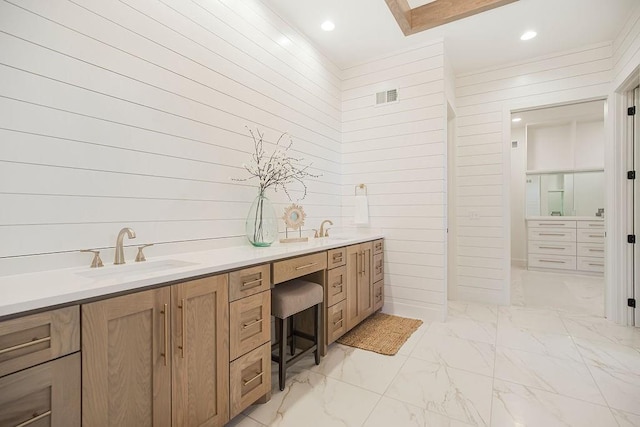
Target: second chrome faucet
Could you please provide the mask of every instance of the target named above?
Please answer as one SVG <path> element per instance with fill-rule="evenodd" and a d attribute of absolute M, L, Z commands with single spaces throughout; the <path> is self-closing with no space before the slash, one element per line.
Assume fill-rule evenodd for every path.
<path fill-rule="evenodd" d="M 127 235 L 130 240 L 136 238 L 136 234 L 134 230 L 130 228 L 126 227 L 126 228 L 121 229 L 117 237 L 115 254 L 114 265 L 125 264 L 124 251 L 123 246 L 123 242 L 125 234 Z"/>

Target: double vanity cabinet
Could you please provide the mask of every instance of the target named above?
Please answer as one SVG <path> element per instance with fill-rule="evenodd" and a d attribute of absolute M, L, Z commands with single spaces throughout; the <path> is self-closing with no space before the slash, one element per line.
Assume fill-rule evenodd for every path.
<path fill-rule="evenodd" d="M 382 306 L 383 300 L 383 239 L 276 259 L 263 263 L 162 284 L 161 280 L 145 289 L 115 296 L 106 295 L 59 308 L 0 321 L 0 425 L 17 426 L 222 426 L 252 403 L 269 401 L 271 390 L 271 287 L 300 276 L 320 284 L 325 288 L 324 324 L 321 350 Z"/>

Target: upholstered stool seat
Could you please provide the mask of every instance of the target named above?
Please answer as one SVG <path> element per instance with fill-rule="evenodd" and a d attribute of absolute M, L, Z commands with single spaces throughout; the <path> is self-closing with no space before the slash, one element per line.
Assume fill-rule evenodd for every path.
<path fill-rule="evenodd" d="M 272 315 L 276 317 L 276 327 L 279 332 L 278 355 L 271 358 L 279 364 L 279 385 L 281 391 L 285 388 L 286 368 L 311 352 L 315 353 L 315 363 L 319 364 L 320 360 L 319 353 L 320 319 L 320 308 L 323 301 L 323 287 L 318 284 L 300 279 L 296 279 L 275 286 L 271 293 Z M 294 329 L 294 315 L 314 306 L 314 335 L 312 336 Z M 295 336 L 300 336 L 313 342 L 315 344 L 295 356 Z M 288 323 L 291 330 L 291 358 L 287 359 L 285 354 L 288 335 L 287 328 Z"/>

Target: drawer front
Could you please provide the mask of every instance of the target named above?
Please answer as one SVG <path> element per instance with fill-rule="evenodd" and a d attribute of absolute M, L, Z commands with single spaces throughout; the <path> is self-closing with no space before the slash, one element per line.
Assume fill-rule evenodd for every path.
<path fill-rule="evenodd" d="M 229 300 L 234 301 L 238 299 L 257 294 L 270 289 L 271 284 L 270 267 L 270 263 L 258 266 L 252 267 L 236 271 L 229 273 Z"/>
<path fill-rule="evenodd" d="M 529 241 L 528 246 L 528 253 L 533 254 L 556 255 L 563 255 L 576 256 L 576 242 L 551 242 L 533 241 Z"/>
<path fill-rule="evenodd" d="M 528 239 L 538 241 L 553 241 L 576 242 L 576 230 L 557 228 L 544 229 L 538 228 L 528 228 Z"/>
<path fill-rule="evenodd" d="M 544 268 L 554 269 L 571 270 L 576 270 L 576 257 L 572 256 L 548 255 L 530 254 L 528 259 L 529 263 L 529 267 Z"/>
<path fill-rule="evenodd" d="M 341 248 L 333 249 L 327 252 L 327 268 L 330 269 L 346 265 L 346 247 Z"/>
<path fill-rule="evenodd" d="M 603 243 L 579 243 L 578 246 L 577 255 L 583 257 L 604 258 L 605 249 Z"/>
<path fill-rule="evenodd" d="M 50 426 L 81 427 L 81 360 L 80 353 L 76 353 L 18 372 L 0 379 L 0 426 Z"/>
<path fill-rule="evenodd" d="M 325 251 L 313 254 L 299 257 L 273 263 L 273 280 L 274 284 L 280 283 L 318 271 L 323 270 L 327 268 L 327 255 Z"/>
<path fill-rule="evenodd" d="M 80 350 L 80 315 L 79 306 L 75 306 L 58 309 L 5 321 L 0 323 L 0 377 Z"/>
<path fill-rule="evenodd" d="M 373 281 L 374 283 L 382 280 L 384 276 L 384 260 L 383 255 L 384 254 L 380 253 L 373 256 Z"/>
<path fill-rule="evenodd" d="M 265 343 L 265 344 L 231 363 L 229 372 L 230 378 L 230 418 L 237 416 L 240 412 L 248 407 L 271 390 L 271 343 Z"/>
<path fill-rule="evenodd" d="M 327 290 L 327 306 L 330 306 L 342 301 L 346 298 L 346 266 L 337 268 L 328 271 Z"/>
<path fill-rule="evenodd" d="M 527 224 L 529 228 L 539 228 L 550 229 L 548 228 L 557 229 L 561 228 L 564 229 L 576 229 L 576 221 L 572 221 L 570 220 L 566 221 L 562 220 L 528 220 Z"/>
<path fill-rule="evenodd" d="M 268 291 L 235 301 L 230 304 L 230 360 L 233 360 L 270 340 L 270 324 L 271 294 L 269 290 Z"/>
<path fill-rule="evenodd" d="M 378 239 L 380 240 L 375 240 L 373 243 L 373 254 L 382 254 L 384 249 L 384 240 L 382 239 Z"/>
<path fill-rule="evenodd" d="M 344 300 L 328 308 L 327 323 L 327 345 L 330 344 L 343 335 L 347 330 L 346 300 Z"/>
<path fill-rule="evenodd" d="M 582 242 L 587 243 L 604 243 L 604 229 L 596 230 L 584 229 L 580 229 L 582 230 L 578 230 L 577 240 L 580 244 Z"/>
<path fill-rule="evenodd" d="M 580 229 L 604 229 L 604 221 L 578 221 L 577 224 L 577 228 Z"/>
<path fill-rule="evenodd" d="M 374 284 L 374 311 L 376 311 L 382 308 L 384 301 L 384 283 L 382 280 L 375 283 Z"/>
<path fill-rule="evenodd" d="M 580 255 L 577 259 L 577 270 L 604 273 L 604 259 L 602 258 L 580 257 Z"/>

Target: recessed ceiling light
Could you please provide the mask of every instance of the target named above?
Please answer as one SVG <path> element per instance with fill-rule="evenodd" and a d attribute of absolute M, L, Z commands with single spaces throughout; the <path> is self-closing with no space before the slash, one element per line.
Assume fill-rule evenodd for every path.
<path fill-rule="evenodd" d="M 520 117 L 516 117 L 512 119 L 512 122 L 516 123 L 521 121 L 522 119 Z"/>
<path fill-rule="evenodd" d="M 537 32 L 533 31 L 526 31 L 525 34 L 524 32 L 520 38 L 520 39 L 524 41 L 530 40 L 537 36 Z"/>
<path fill-rule="evenodd" d="M 321 28 L 325 31 L 333 31 L 335 28 L 335 24 L 331 21 L 328 20 L 323 23 L 322 22 Z"/>

